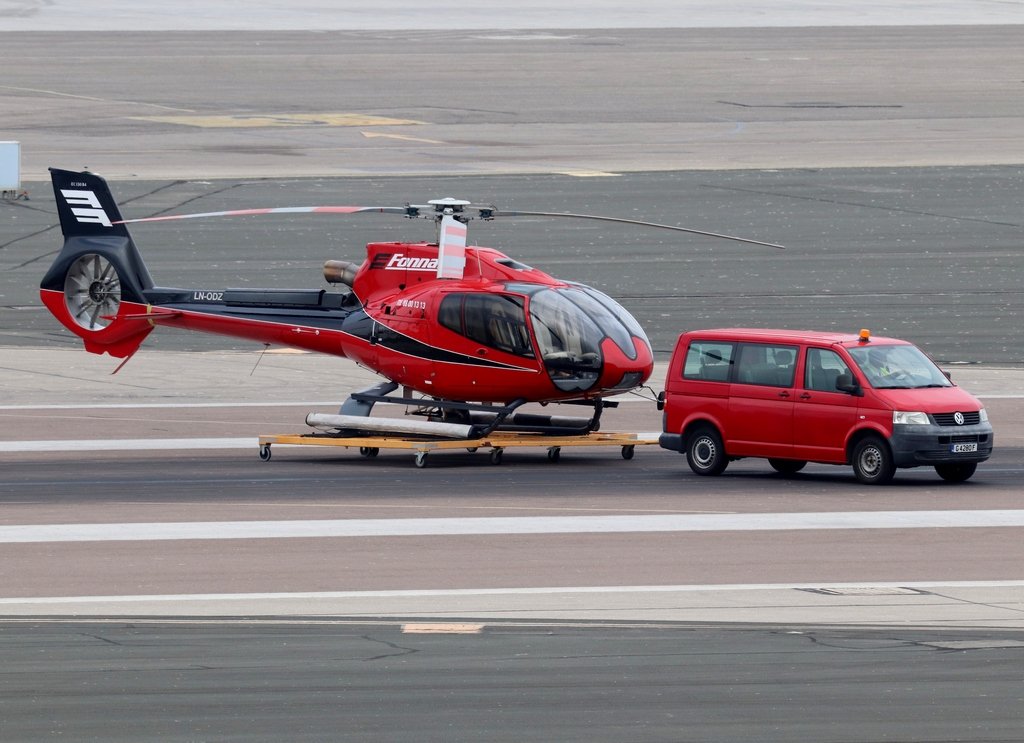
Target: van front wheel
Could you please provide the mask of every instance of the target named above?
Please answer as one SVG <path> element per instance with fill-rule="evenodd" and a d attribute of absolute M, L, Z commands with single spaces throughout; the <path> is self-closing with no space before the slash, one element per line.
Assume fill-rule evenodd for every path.
<path fill-rule="evenodd" d="M 711 476 L 721 474 L 726 468 L 728 461 L 721 437 L 715 429 L 708 427 L 701 427 L 693 432 L 689 437 L 686 450 L 687 461 L 693 472 L 699 475 Z"/>
<path fill-rule="evenodd" d="M 857 480 L 866 484 L 884 484 L 889 482 L 894 476 L 896 469 L 891 452 L 885 441 L 875 436 L 871 436 L 862 440 L 855 446 L 852 458 L 852 466 Z"/>

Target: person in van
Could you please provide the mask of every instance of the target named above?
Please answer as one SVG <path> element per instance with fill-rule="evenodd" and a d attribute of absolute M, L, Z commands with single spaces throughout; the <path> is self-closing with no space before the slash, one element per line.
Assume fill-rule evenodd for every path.
<path fill-rule="evenodd" d="M 884 352 L 876 348 L 868 350 L 866 363 L 861 364 L 861 368 L 871 377 L 878 379 L 888 376 L 889 372 Z"/>
<path fill-rule="evenodd" d="M 671 358 L 659 407 L 664 410 L 661 447 L 685 453 L 691 469 L 699 475 L 719 475 L 731 461 L 745 457 L 763 457 L 777 471 L 793 475 L 811 462 L 852 465 L 856 478 L 874 484 L 891 481 L 897 469 L 929 465 L 947 482 L 967 481 L 992 452 L 993 431 L 982 403 L 955 385 L 917 346 L 894 338 L 872 338 L 866 330 L 857 335 L 806 331 L 743 329 L 720 329 L 682 333 Z"/>

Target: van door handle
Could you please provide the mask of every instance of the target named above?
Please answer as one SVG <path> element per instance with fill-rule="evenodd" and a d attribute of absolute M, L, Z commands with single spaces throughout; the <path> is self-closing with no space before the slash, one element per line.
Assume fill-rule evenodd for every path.
<path fill-rule="evenodd" d="M 805 392 L 799 396 L 799 399 L 803 400 L 807 400 L 812 398 L 812 395 L 806 392 Z"/>
<path fill-rule="evenodd" d="M 788 391 L 784 390 L 780 392 L 778 396 L 781 398 L 786 398 L 790 397 L 790 395 Z"/>

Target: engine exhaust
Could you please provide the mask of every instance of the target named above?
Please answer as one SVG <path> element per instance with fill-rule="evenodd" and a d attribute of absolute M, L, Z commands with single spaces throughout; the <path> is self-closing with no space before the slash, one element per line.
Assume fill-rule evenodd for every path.
<path fill-rule="evenodd" d="M 324 277 L 326 281 L 332 284 L 343 284 L 352 287 L 359 265 L 352 262 L 332 260 L 327 260 L 324 265 L 323 270 Z"/>

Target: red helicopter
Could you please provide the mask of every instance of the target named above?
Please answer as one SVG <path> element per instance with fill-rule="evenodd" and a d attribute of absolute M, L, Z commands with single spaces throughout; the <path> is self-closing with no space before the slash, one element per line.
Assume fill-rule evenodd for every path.
<path fill-rule="evenodd" d="M 642 225 L 777 247 L 769 243 L 679 227 L 590 215 L 503 210 L 450 198 L 431 201 L 424 205 L 289 207 L 123 219 L 105 180 L 95 173 L 50 169 L 64 239 L 63 248 L 41 282 L 41 300 L 64 326 L 82 338 L 87 351 L 128 360 L 156 325 L 184 328 L 347 357 L 384 377 L 383 383 L 351 395 L 329 427 L 341 431 L 362 430 L 375 402 L 393 402 L 415 407 L 433 421 L 459 424 L 454 432 L 428 427 L 442 435 L 477 437 L 495 429 L 585 433 L 597 429 L 605 398 L 641 387 L 654 369 L 652 347 L 639 323 L 615 300 L 588 286 L 555 278 L 491 248 L 467 245 L 467 223 L 472 219 L 524 216 L 574 217 Z M 369 243 L 362 263 L 328 260 L 323 269 L 324 279 L 337 289 L 166 288 L 155 285 L 126 226 L 130 223 L 208 217 L 285 213 L 357 214 L 373 212 L 434 220 L 438 226 L 437 243 Z M 559 419 L 513 413 L 526 402 L 572 402 L 594 406 L 591 419 Z M 401 385 L 402 396 L 389 396 Z"/>

